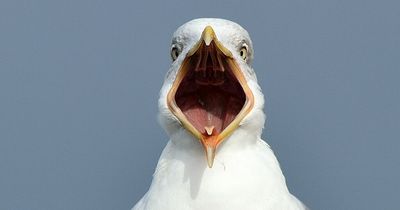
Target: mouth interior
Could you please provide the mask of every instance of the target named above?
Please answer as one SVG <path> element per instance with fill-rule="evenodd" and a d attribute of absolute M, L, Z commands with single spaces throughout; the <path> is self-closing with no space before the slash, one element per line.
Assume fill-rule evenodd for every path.
<path fill-rule="evenodd" d="M 215 136 L 221 133 L 235 118 L 242 109 L 246 101 L 246 95 L 241 85 L 234 75 L 232 69 L 226 61 L 226 59 L 230 59 L 215 49 L 215 46 L 211 44 L 210 46 L 201 50 L 188 58 L 188 68 L 186 74 L 179 85 L 175 95 L 175 102 L 187 119 L 203 136 L 208 137 Z"/>

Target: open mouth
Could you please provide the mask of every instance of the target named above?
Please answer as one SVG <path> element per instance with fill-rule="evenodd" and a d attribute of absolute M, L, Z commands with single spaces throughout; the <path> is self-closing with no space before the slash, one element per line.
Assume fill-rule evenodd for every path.
<path fill-rule="evenodd" d="M 235 118 L 242 109 L 246 100 L 246 96 L 239 82 L 233 73 L 231 68 L 227 63 L 224 55 L 216 51 L 213 41 L 208 47 L 204 47 L 200 49 L 192 56 L 188 60 L 188 70 L 183 79 L 179 85 L 175 95 L 175 100 L 177 105 L 188 120 L 203 137 L 210 140 L 219 135 Z"/>
<path fill-rule="evenodd" d="M 213 162 L 216 147 L 239 126 L 240 121 L 249 113 L 253 105 L 253 95 L 238 65 L 232 56 L 231 52 L 222 46 L 218 41 L 212 28 L 208 26 L 203 32 L 202 39 L 187 55 L 183 62 L 167 98 L 168 106 L 173 113 L 180 121 L 184 127 L 200 140 L 205 149 L 209 167 L 211 167 Z"/>

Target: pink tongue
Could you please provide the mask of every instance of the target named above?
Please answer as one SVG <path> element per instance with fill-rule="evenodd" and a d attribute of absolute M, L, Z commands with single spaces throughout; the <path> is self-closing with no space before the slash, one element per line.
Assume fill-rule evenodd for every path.
<path fill-rule="evenodd" d="M 187 118 L 194 127 L 204 135 L 208 137 L 211 129 L 211 135 L 217 135 L 222 132 L 222 130 L 232 122 L 235 117 L 240 110 L 240 106 L 237 100 L 233 97 L 217 89 L 207 89 L 209 90 L 200 91 L 195 94 L 186 97 L 184 102 L 179 106 Z"/>
<path fill-rule="evenodd" d="M 219 92 L 216 91 L 212 94 L 201 94 L 199 98 L 199 102 L 202 107 L 201 111 L 200 112 L 203 117 L 204 120 L 202 125 L 198 125 L 200 126 L 204 129 L 205 126 L 214 126 L 214 127 L 216 134 L 220 133 L 223 129 L 223 121 L 225 116 L 226 110 L 226 100 L 227 96 L 224 95 Z M 202 128 L 198 130 L 202 131 Z"/>

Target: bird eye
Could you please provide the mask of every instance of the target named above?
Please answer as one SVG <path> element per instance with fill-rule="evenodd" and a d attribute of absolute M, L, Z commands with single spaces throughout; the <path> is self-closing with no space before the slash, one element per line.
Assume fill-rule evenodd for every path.
<path fill-rule="evenodd" d="M 247 47 L 243 46 L 240 50 L 239 54 L 240 52 L 240 57 L 244 60 L 248 59 L 247 58 L 247 56 L 248 50 L 247 52 Z"/>
<path fill-rule="evenodd" d="M 178 57 L 180 53 L 178 48 L 174 46 L 173 48 L 172 46 L 171 53 L 171 57 L 174 62 Z"/>

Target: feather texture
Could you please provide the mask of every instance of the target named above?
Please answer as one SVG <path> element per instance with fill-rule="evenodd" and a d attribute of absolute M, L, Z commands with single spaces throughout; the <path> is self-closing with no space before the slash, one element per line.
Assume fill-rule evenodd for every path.
<path fill-rule="evenodd" d="M 181 47 L 182 53 L 173 63 L 166 77 L 160 93 L 159 108 L 159 121 L 170 137 L 170 140 L 162 153 L 153 177 L 152 183 L 148 191 L 138 203 L 134 206 L 133 210 L 218 210 L 226 209 L 233 210 L 267 210 L 271 209 L 278 210 L 297 210 L 306 208 L 299 200 L 290 193 L 276 157 L 267 143 L 260 138 L 265 119 L 265 115 L 263 111 L 264 98 L 251 65 L 251 61 L 253 57 L 253 50 L 250 38 L 247 32 L 239 25 L 230 21 L 219 19 L 196 19 L 181 26 L 174 34 L 172 43 Z M 217 149 L 213 168 L 207 167 L 203 148 L 197 139 L 181 126 L 178 120 L 170 111 L 167 106 L 167 95 L 175 78 L 184 56 L 193 46 L 200 37 L 202 29 L 210 24 L 215 30 L 219 40 L 232 52 L 240 67 L 254 96 L 254 106 L 249 114 L 241 121 L 239 126 Z M 238 50 L 240 45 L 245 40 L 249 46 L 249 59 L 244 61 L 239 57 Z"/>

